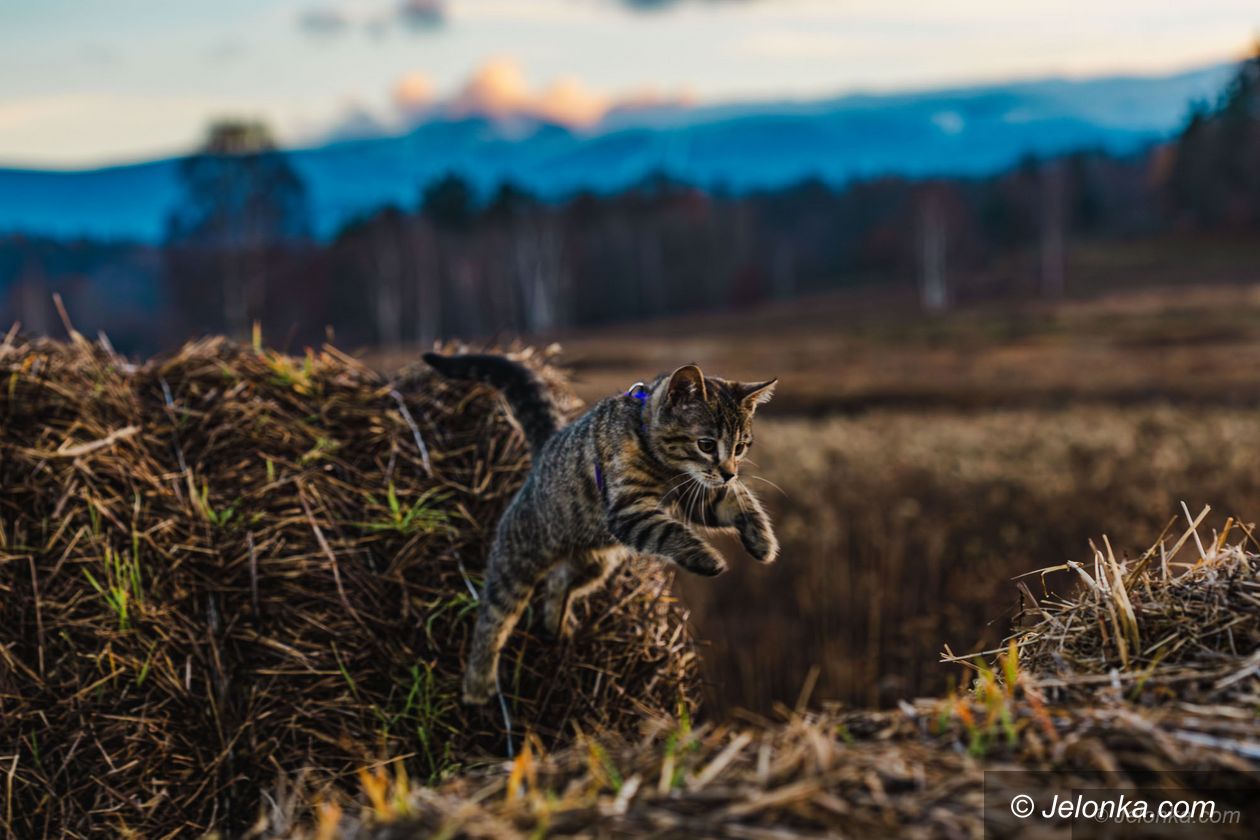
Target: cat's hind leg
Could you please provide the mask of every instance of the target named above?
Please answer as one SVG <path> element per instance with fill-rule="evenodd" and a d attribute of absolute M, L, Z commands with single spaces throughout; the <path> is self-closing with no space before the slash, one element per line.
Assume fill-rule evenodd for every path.
<path fill-rule="evenodd" d="M 552 636 L 558 638 L 569 635 L 572 630 L 572 609 L 580 599 L 601 586 L 618 566 L 624 554 L 619 548 L 602 551 L 594 551 L 565 560 L 555 566 L 547 576 L 543 609 L 544 629 Z"/>
<path fill-rule="evenodd" d="M 544 630 L 554 638 L 566 637 L 571 630 L 570 619 L 570 591 L 576 576 L 575 564 L 569 559 L 556 565 L 546 577 L 542 615 Z"/>
<path fill-rule="evenodd" d="M 469 704 L 484 704 L 495 693 L 497 671 L 500 651 L 517 623 L 540 576 L 539 566 L 526 558 L 516 556 L 499 541 L 495 542 L 487 568 L 485 585 L 481 593 L 477 618 L 463 681 L 463 701 Z"/>

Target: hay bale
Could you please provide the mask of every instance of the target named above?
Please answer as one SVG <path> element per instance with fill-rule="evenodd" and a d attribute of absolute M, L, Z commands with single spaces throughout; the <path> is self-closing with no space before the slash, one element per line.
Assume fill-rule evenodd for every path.
<path fill-rule="evenodd" d="M 366 764 L 402 755 L 413 777 L 435 780 L 506 749 L 505 724 L 497 707 L 470 709 L 458 703 L 458 686 L 488 534 L 528 469 L 527 448 L 492 391 L 416 372 L 391 383 L 329 347 L 297 359 L 211 339 L 136 367 L 77 336 L 71 343 L 6 339 L 0 347 L 0 751 L 7 788 L 0 819 L 17 836 L 86 836 L 130 830 L 152 837 L 241 828 L 258 817 L 261 792 L 298 773 L 310 790 L 336 785 Z M 585 607 L 583 630 L 573 642 L 555 643 L 530 636 L 528 619 L 504 652 L 504 688 L 515 729 L 554 744 L 574 725 L 628 732 L 643 719 L 694 701 L 695 666 L 691 643 L 662 568 L 650 565 L 628 569 Z"/>
<path fill-rule="evenodd" d="M 692 727 L 687 719 L 646 727 L 641 739 L 594 737 L 551 754 L 535 748 L 509 765 L 481 768 L 434 786 L 417 786 L 387 769 L 363 775 L 359 798 L 314 807 L 300 796 L 266 828 L 267 836 L 353 840 L 417 840 L 434 836 L 475 838 L 693 836 L 786 838 L 827 836 L 952 838 L 1026 836 L 1031 826 L 1009 816 L 1003 793 L 1112 787 L 1129 780 L 1166 791 L 1203 793 L 1204 778 L 1212 779 L 1211 797 L 1224 809 L 1239 809 L 1243 819 L 1231 825 L 1213 824 L 1212 837 L 1252 837 L 1260 809 L 1253 792 L 1260 765 L 1260 645 L 1255 633 L 1260 595 L 1260 556 L 1241 544 L 1227 545 L 1230 529 L 1204 540 L 1192 528 L 1182 538 L 1127 563 L 1103 549 L 1073 595 L 1031 604 L 1008 648 L 992 663 L 947 655 L 946 661 L 968 663 L 977 675 L 973 691 L 900 703 L 897 711 L 785 710 L 783 720 Z M 1178 560 L 1179 549 L 1199 548 L 1192 559 Z"/>
<path fill-rule="evenodd" d="M 1257 547 L 1251 527 L 1228 519 L 1222 533 L 1204 537 L 1196 533 L 1210 509 L 1205 509 L 1178 539 L 1161 541 L 1137 559 L 1117 558 L 1108 543 L 1094 548 L 1092 565 L 1068 564 L 1081 581 L 1073 594 L 1028 605 L 1017 620 L 1016 635 L 1022 668 L 1034 675 L 1041 692 L 1051 699 L 1089 701 L 1107 693 L 1148 705 L 1159 705 L 1172 698 L 1199 704 L 1254 704 L 1260 683 L 1260 556 L 1247 549 Z M 1229 545 L 1231 531 L 1243 541 Z"/>

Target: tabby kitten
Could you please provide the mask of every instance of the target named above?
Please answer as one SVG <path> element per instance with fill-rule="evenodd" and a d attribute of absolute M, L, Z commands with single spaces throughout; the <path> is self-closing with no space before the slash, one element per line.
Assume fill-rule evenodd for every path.
<path fill-rule="evenodd" d="M 528 368 L 502 356 L 479 355 L 444 356 L 428 352 L 424 361 L 449 378 L 483 381 L 500 387 L 534 450 L 532 470 L 498 522 L 463 684 L 463 700 L 474 705 L 484 703 L 494 694 L 499 652 L 539 582 L 544 586 L 543 622 L 547 631 L 557 636 L 569 632 L 570 606 L 604 582 L 631 552 L 661 556 L 694 573 L 713 577 L 725 570 L 725 562 L 690 526 L 735 529 L 749 554 L 765 564 L 774 561 L 779 547 L 762 505 L 738 479 L 738 469 L 752 442 L 751 426 L 755 408 L 771 399 L 776 382 L 744 383 L 704 376 L 699 368 L 690 364 L 620 396 L 603 399 L 573 423 L 564 427 L 542 381 Z"/>

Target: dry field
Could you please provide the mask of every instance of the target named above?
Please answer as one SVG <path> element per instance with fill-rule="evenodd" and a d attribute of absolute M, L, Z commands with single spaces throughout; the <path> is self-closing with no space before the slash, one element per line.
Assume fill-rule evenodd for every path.
<path fill-rule="evenodd" d="M 1074 242 L 1069 262 L 1068 299 L 1061 302 L 1013 301 L 961 307 L 941 317 L 924 317 L 907 290 L 870 285 L 811 298 L 770 303 L 753 310 L 712 313 L 529 337 L 535 347 L 558 341 L 576 393 L 588 402 L 624 390 L 635 381 L 689 360 L 727 376 L 753 378 L 774 374 L 784 379 L 771 413 L 816 416 L 869 411 L 874 408 L 933 408 L 1054 407 L 1084 403 L 1108 405 L 1161 402 L 1260 405 L 1260 268 L 1260 242 L 1197 240 L 1131 243 L 1122 247 Z M 389 370 L 416 363 L 417 347 L 362 353 L 369 365 Z M 1023 277 L 1036 265 L 1035 253 L 1001 271 Z"/>
<path fill-rule="evenodd" d="M 691 609 L 697 636 L 708 645 L 702 658 L 711 682 L 710 707 L 768 709 L 776 702 L 793 703 L 812 665 L 822 668 L 816 696 L 859 705 L 888 705 L 906 697 L 938 692 L 960 674 L 937 663 L 943 644 L 967 651 L 990 647 L 1004 632 L 1018 599 L 1014 575 L 1060 563 L 1106 533 L 1122 554 L 1135 555 L 1153 543 L 1183 499 L 1196 511 L 1209 502 L 1221 515 L 1208 519 L 1209 526 L 1222 524 L 1226 512 L 1260 511 L 1260 412 L 1221 408 L 1089 407 L 1054 410 L 883 412 L 827 420 L 781 419 L 762 422 L 753 454 L 756 469 L 782 488 L 750 482 L 772 507 L 784 548 L 780 562 L 768 568 L 737 558 L 728 574 L 716 580 L 678 579 L 682 600 Z M 1066 591 L 1075 581 L 1060 575 L 1047 580 L 1050 587 Z"/>
<path fill-rule="evenodd" d="M 1160 402 L 1260 405 L 1260 279 L 1260 267 L 1252 284 L 1115 292 L 1095 299 L 963 309 L 940 317 L 925 317 L 905 302 L 854 292 L 768 306 L 755 312 L 722 314 L 558 336 L 577 394 L 589 401 L 624 389 L 635 380 L 690 360 L 725 376 L 747 378 L 782 377 L 772 413 L 817 416 L 868 411 L 874 408 L 935 408 L 1054 407 L 1086 403 L 1109 405 Z"/>
<path fill-rule="evenodd" d="M 553 753 L 532 747 L 511 761 L 431 787 L 412 787 L 397 767 L 377 767 L 360 774 L 360 795 L 311 809 L 300 803 L 276 808 L 258 824 L 291 837 L 402 840 L 425 838 L 638 837 L 690 838 L 903 837 L 915 838 L 1177 836 L 1251 837 L 1260 812 L 1254 777 L 1260 762 L 1260 722 L 1252 712 L 1258 699 L 1260 559 L 1242 529 L 1230 528 L 1214 540 L 1184 523 L 1149 551 L 1127 561 L 1104 548 L 1071 569 L 1083 584 L 1071 599 L 1028 599 L 1005 645 L 971 661 L 967 690 L 906 702 L 889 712 L 810 711 L 804 701 L 770 719 L 751 717 L 696 725 L 688 718 L 647 720 L 638 739 L 580 733 L 574 746 Z M 1010 804 L 1021 793 L 1044 809 L 1053 798 L 1100 787 L 1123 791 L 1131 801 L 1196 800 L 1210 802 L 1213 812 L 1179 825 L 1016 817 Z"/>
<path fill-rule="evenodd" d="M 518 433 L 489 389 L 440 382 L 421 370 L 384 375 L 329 347 L 301 358 L 208 340 L 138 366 L 76 335 L 70 343 L 0 339 L 0 829 L 19 836 L 169 835 L 222 829 L 227 835 L 416 837 L 657 834 L 780 837 L 853 830 L 860 835 L 977 836 L 983 770 L 994 765 L 1053 772 L 1065 784 L 1107 769 L 1216 770 L 1236 784 L 1260 765 L 1257 701 L 1257 554 L 1249 520 L 1227 526 L 1224 514 L 1260 511 L 1260 296 L 1243 285 L 1116 294 L 1094 300 L 923 318 L 856 297 L 567 338 L 565 355 L 587 400 L 685 360 L 730 376 L 783 375 L 781 397 L 761 417 L 749 480 L 773 508 L 785 551 L 769 569 L 742 559 L 720 580 L 680 580 L 673 600 L 661 569 L 636 565 L 584 610 L 585 634 L 561 646 L 524 631 L 512 638 L 504 670 L 508 711 L 464 709 L 455 695 L 486 533 L 529 464 Z M 1185 501 L 1193 512 L 1214 505 L 1193 531 L 1165 526 Z M 939 660 L 944 651 L 988 650 L 987 663 Z M 508 738 L 519 748 L 527 732 L 530 749 L 502 765 Z M 707 697 L 693 718 L 697 677 Z"/>
<path fill-rule="evenodd" d="M 765 570 L 737 557 L 730 574 L 717 581 L 680 580 L 680 593 L 708 650 L 705 658 L 712 707 L 767 710 L 776 702 L 792 703 L 812 665 L 822 668 L 818 695 L 865 706 L 938 690 L 958 675 L 936 663 L 941 646 L 983 646 L 1002 630 L 1016 597 L 1012 575 L 1052 563 L 1105 533 L 1119 536 L 1118 550 L 1137 552 L 1155 539 L 1179 504 L 1212 505 L 1221 515 L 1260 509 L 1260 288 L 1234 257 L 1216 265 L 1206 247 L 1198 275 L 1216 285 L 1121 289 L 1060 303 L 971 308 L 926 318 L 904 302 L 857 292 L 733 313 L 557 336 L 577 394 L 589 401 L 623 390 L 636 380 L 689 360 L 722 375 L 751 378 L 778 374 L 782 385 L 759 421 L 751 484 L 773 507 L 786 548 L 778 567 Z M 1189 267 L 1172 263 L 1173 252 L 1088 253 L 1082 283 L 1102 275 L 1170 281 Z M 407 357 L 372 357 L 387 366 Z"/>

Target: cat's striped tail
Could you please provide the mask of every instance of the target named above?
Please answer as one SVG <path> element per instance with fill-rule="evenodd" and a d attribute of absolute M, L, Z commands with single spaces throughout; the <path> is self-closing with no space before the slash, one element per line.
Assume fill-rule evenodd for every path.
<path fill-rule="evenodd" d="M 545 384 L 535 372 L 526 366 L 500 355 L 470 354 L 450 356 L 429 352 L 422 355 L 425 362 L 448 378 L 484 382 L 501 390 L 523 430 L 532 450 L 536 453 L 559 427 L 558 412 Z"/>

